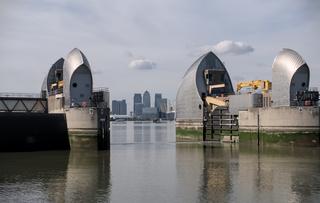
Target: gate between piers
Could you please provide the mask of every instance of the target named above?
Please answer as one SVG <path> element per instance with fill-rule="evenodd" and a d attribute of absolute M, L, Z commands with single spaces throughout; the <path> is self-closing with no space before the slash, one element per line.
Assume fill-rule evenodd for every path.
<path fill-rule="evenodd" d="M 235 142 L 238 140 L 239 134 L 239 130 L 238 115 L 233 115 L 229 113 L 228 107 L 217 107 L 212 111 L 206 103 L 204 99 L 203 106 L 203 141 L 218 141 Z"/>

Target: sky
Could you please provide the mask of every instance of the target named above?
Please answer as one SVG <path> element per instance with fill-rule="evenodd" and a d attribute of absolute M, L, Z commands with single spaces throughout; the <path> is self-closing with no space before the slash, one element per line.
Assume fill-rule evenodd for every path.
<path fill-rule="evenodd" d="M 154 103 L 154 94 L 159 93 L 174 102 L 179 85 L 185 72 L 196 59 L 206 52 L 212 50 L 224 63 L 234 84 L 242 80 L 265 79 L 271 80 L 271 69 L 274 58 L 283 48 L 290 48 L 296 50 L 306 61 L 311 71 L 310 86 L 320 88 L 320 39 L 320 0 L 244 0 L 240 1 L 222 0 L 109 0 L 101 1 L 80 0 L 74 1 L 44 0 L 40 1 L 34 0 L 0 0 L 0 92 L 39 93 L 44 78 L 52 64 L 60 58 L 65 56 L 75 47 L 80 49 L 86 56 L 91 66 L 95 87 L 106 87 L 110 89 L 111 99 L 126 99 L 130 112 L 132 108 L 133 94 L 149 90 Z"/>

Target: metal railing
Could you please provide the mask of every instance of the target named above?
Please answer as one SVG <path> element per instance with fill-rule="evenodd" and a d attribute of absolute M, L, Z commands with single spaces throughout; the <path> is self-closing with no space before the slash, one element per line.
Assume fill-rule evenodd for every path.
<path fill-rule="evenodd" d="M 109 92 L 109 88 L 105 87 L 94 87 L 93 90 L 93 92 L 100 92 L 101 91 L 105 92 Z"/>
<path fill-rule="evenodd" d="M 10 96 L 6 97 L 0 97 L 0 112 L 17 112 L 36 113 L 47 113 L 48 109 L 47 104 L 47 100 L 42 98 L 36 97 L 38 98 L 24 97 L 15 97 Z"/>
<path fill-rule="evenodd" d="M 39 93 L 20 93 L 4 92 L 0 92 L 0 97 L 10 97 L 25 98 L 39 98 L 41 97 Z"/>

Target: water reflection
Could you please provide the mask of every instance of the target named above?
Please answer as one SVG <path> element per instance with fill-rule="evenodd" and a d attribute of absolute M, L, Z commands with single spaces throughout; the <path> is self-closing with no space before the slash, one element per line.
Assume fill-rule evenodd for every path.
<path fill-rule="evenodd" d="M 65 180 L 66 176 L 65 172 L 68 164 L 69 152 L 48 152 L 44 153 L 32 152 L 30 153 L 0 153 L 0 202 L 17 202 L 21 201 L 25 202 L 40 201 L 48 201 L 61 202 L 61 196 L 57 196 L 54 194 L 64 194 L 65 188 Z"/>
<path fill-rule="evenodd" d="M 67 202 L 109 202 L 110 192 L 111 192 L 110 175 L 110 155 L 109 151 L 105 152 L 98 152 L 84 151 L 82 152 L 70 153 L 69 160 L 66 177 L 66 188 L 64 196 Z"/>
<path fill-rule="evenodd" d="M 127 140 L 128 134 L 128 128 L 130 128 L 129 124 L 131 124 L 124 121 L 122 122 L 113 122 L 111 123 L 111 143 L 115 143 L 113 144 L 120 143 L 131 143 L 129 142 L 131 141 Z M 118 135 L 116 136 L 112 136 L 112 135 L 116 133 Z"/>
<path fill-rule="evenodd" d="M 233 187 L 232 178 L 238 172 L 239 168 L 238 160 L 239 158 L 239 153 L 237 145 L 221 146 L 223 145 L 203 145 L 203 168 L 200 181 L 199 198 L 199 202 L 228 202 L 232 199 L 230 199 Z"/>
<path fill-rule="evenodd" d="M 240 146 L 238 183 L 234 186 L 235 194 L 239 200 L 246 202 L 250 201 L 255 202 L 277 202 L 281 201 L 290 202 L 316 202 L 320 197 L 320 165 L 319 148 L 307 148 L 275 147 L 263 147 L 259 150 L 254 146 Z"/>
<path fill-rule="evenodd" d="M 320 198 L 320 148 L 315 148 L 261 147 L 260 152 L 256 146 L 231 145 L 227 144 L 204 145 L 203 144 L 176 144 L 176 175 L 179 185 L 178 194 L 182 193 L 186 195 L 176 202 L 186 202 L 317 202 Z"/>
<path fill-rule="evenodd" d="M 174 123 L 119 122 L 112 124 L 112 144 L 110 152 L 62 152 L 0 153 L 0 202 L 134 202 L 294 202 L 319 202 L 320 196 L 320 148 L 262 147 L 259 149 L 254 145 L 215 144 L 191 143 L 174 143 L 175 137 L 175 128 Z"/>
<path fill-rule="evenodd" d="M 156 125 L 158 126 L 155 126 L 155 141 L 158 142 L 163 142 L 167 140 L 168 134 L 167 130 L 167 126 L 160 125 Z"/>
<path fill-rule="evenodd" d="M 0 159 L 1 163 L 0 170 L 0 202 L 89 202 L 94 201 L 109 202 L 111 188 L 110 179 L 110 153 L 105 152 L 101 153 L 75 152 L 69 152 L 61 151 L 59 152 L 42 152 L 20 153 L 0 153 Z"/>
<path fill-rule="evenodd" d="M 142 130 L 142 136 L 143 134 L 141 142 L 146 143 L 151 143 L 151 126 L 149 125 L 143 125 Z M 135 133 L 136 135 L 136 132 Z"/>
<path fill-rule="evenodd" d="M 150 121 L 122 121 L 120 122 L 116 121 L 111 123 L 111 144 L 125 144 L 142 143 L 146 144 L 153 143 L 162 143 L 175 142 L 175 123 L 168 121 L 169 122 L 154 123 Z"/>

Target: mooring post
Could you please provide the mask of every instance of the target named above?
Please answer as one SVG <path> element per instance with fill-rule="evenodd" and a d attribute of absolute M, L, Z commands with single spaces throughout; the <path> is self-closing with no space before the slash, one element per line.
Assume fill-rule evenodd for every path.
<path fill-rule="evenodd" d="M 201 98 L 203 102 L 202 108 L 203 110 L 203 141 L 206 141 L 206 128 L 207 126 L 206 127 L 207 123 L 207 111 L 206 107 L 207 109 L 206 105 L 207 107 L 206 102 L 206 93 L 202 93 Z"/>
<path fill-rule="evenodd" d="M 234 118 L 235 120 L 234 115 L 230 115 L 230 142 L 233 142 L 232 138 L 233 132 L 233 128 L 234 120 Z"/>
<path fill-rule="evenodd" d="M 110 109 L 108 108 L 99 108 L 98 107 L 97 112 L 99 112 L 98 117 L 98 136 L 97 138 L 98 150 L 109 150 L 110 148 Z"/>
<path fill-rule="evenodd" d="M 260 145 L 260 132 L 259 127 L 260 129 L 260 120 L 259 111 L 258 109 L 257 122 L 257 132 L 258 146 Z"/>
<path fill-rule="evenodd" d="M 319 115 L 318 117 L 318 144 L 320 147 L 320 117 Z M 318 108 L 318 116 L 320 111 L 320 108 Z"/>

